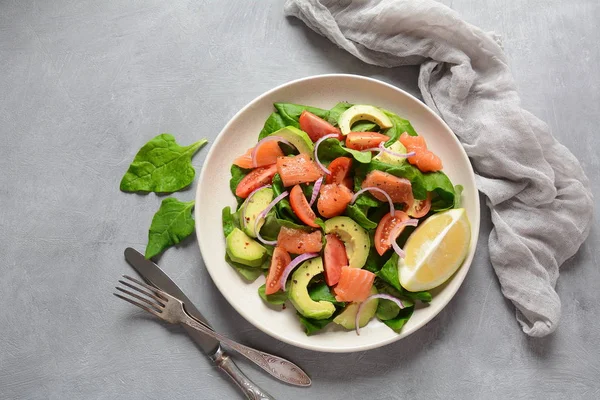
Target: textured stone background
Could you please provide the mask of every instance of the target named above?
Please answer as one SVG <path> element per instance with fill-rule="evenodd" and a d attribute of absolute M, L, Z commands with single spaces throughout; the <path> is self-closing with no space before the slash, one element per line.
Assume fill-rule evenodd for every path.
<path fill-rule="evenodd" d="M 144 250 L 149 222 L 161 199 L 157 196 L 124 194 L 118 190 L 119 180 L 141 144 L 160 132 L 173 132 L 184 145 L 204 136 L 212 139 L 236 111 L 260 93 L 286 81 L 314 74 L 342 72 L 361 74 L 393 83 L 417 95 L 416 68 L 406 68 L 402 79 L 393 71 L 365 65 L 305 28 L 299 21 L 284 18 L 281 1 L 131 0 L 81 1 L 1 0 L 0 9 L 0 284 L 3 300 L 0 309 L 0 399 L 238 399 L 237 390 L 199 352 L 179 329 L 166 327 L 117 300 L 109 293 L 119 275 L 130 270 L 121 256 L 125 245 Z M 511 305 L 503 299 L 485 247 L 490 228 L 488 211 L 483 209 L 479 249 L 466 282 L 448 307 L 421 331 L 400 342 L 369 352 L 341 355 L 315 353 L 287 346 L 254 329 L 225 302 L 207 275 L 194 239 L 164 254 L 160 263 L 219 330 L 239 340 L 290 357 L 308 370 L 315 380 L 310 390 L 285 387 L 243 361 L 238 362 L 251 378 L 278 399 L 433 399 L 559 399 L 600 398 L 600 302 L 598 256 L 599 235 L 597 223 L 579 253 L 564 265 L 557 289 L 563 301 L 563 319 L 556 333 L 544 339 L 528 339 L 518 328 Z M 600 27 L 600 3 L 596 0 L 448 0 L 468 21 L 501 34 L 526 108 L 547 121 L 556 135 L 579 157 L 596 193 L 600 193 L 598 117 L 600 113 Z M 200 169 L 206 150 L 196 156 L 193 163 Z M 179 194 L 178 198 L 193 199 L 193 189 Z"/>

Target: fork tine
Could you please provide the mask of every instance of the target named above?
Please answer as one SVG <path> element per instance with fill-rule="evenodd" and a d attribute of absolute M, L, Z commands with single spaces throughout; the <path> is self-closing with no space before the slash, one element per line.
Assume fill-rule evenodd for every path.
<path fill-rule="evenodd" d="M 158 310 L 159 312 L 163 312 L 162 311 L 161 309 L 165 307 L 165 305 L 161 303 L 156 303 L 149 300 L 130 291 L 122 288 L 120 287 L 116 287 L 114 288 L 129 295 L 141 301 L 142 301 Z"/>
<path fill-rule="evenodd" d="M 161 297 L 159 297 L 153 293 L 151 293 L 143 289 L 122 280 L 119 280 L 119 284 L 120 283 L 143 294 L 161 303 L 161 304 L 166 303 L 167 300 Z"/>
<path fill-rule="evenodd" d="M 127 275 L 123 275 L 123 277 L 132 281 L 142 286 L 156 294 L 159 297 L 163 298 L 164 301 L 168 301 L 167 294 L 163 291 L 151 285 L 146 284 L 146 283 Z"/>
<path fill-rule="evenodd" d="M 156 316 L 157 317 L 162 319 L 161 315 L 157 312 L 145 306 L 117 293 L 113 293 L 113 295 L 134 305 Z"/>

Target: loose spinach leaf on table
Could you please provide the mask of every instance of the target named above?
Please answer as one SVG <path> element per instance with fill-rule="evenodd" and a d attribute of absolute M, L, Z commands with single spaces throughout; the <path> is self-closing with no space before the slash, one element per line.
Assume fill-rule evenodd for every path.
<path fill-rule="evenodd" d="M 225 257 L 226 262 L 236 270 L 242 277 L 251 282 L 255 281 L 259 276 L 263 274 L 263 270 L 261 267 L 255 268 L 246 266 L 242 264 L 237 263 L 231 260 L 228 254 L 226 254 Z"/>
<path fill-rule="evenodd" d="M 289 125 L 299 128 L 299 123 L 298 121 L 301 114 L 304 110 L 306 110 L 326 120 L 330 111 L 314 107 L 302 105 L 287 103 L 274 103 L 274 107 L 278 112 L 286 126 Z"/>
<path fill-rule="evenodd" d="M 317 154 L 321 162 L 328 163 L 339 157 L 350 155 L 357 161 L 360 163 L 367 164 L 371 161 L 372 157 L 370 152 L 364 152 L 346 148 L 342 146 L 340 141 L 333 138 L 323 140 L 319 146 Z"/>
<path fill-rule="evenodd" d="M 205 138 L 188 146 L 180 146 L 172 135 L 164 133 L 155 137 L 148 142 L 139 150 L 120 183 L 120 190 L 127 192 L 147 192 L 170 193 L 183 189 L 192 183 L 195 175 L 195 170 L 191 163 L 192 156 L 208 142 Z"/>
<path fill-rule="evenodd" d="M 265 294 L 266 288 L 266 284 L 264 284 L 258 288 L 258 293 L 261 298 L 266 302 L 275 305 L 283 305 L 287 299 L 287 292 L 279 291 L 273 294 L 267 295 Z"/>
<path fill-rule="evenodd" d="M 333 321 L 333 317 L 326 319 L 321 320 L 317 320 L 305 317 L 300 314 L 297 314 L 299 319 L 301 323 L 305 329 L 305 334 L 309 335 L 313 334 L 324 328 Z"/>
<path fill-rule="evenodd" d="M 279 113 L 276 112 L 271 114 L 264 124 L 263 128 L 259 134 L 258 140 L 261 140 L 272 133 L 276 131 L 285 127 L 286 125 L 283 119 Z"/>
<path fill-rule="evenodd" d="M 148 242 L 145 253 L 145 257 L 149 259 L 155 256 L 171 246 L 179 243 L 194 231 L 194 221 L 191 212 L 194 206 L 194 201 L 186 202 L 181 202 L 174 198 L 168 198 L 163 200 L 159 209 L 153 217 L 149 231 Z"/>

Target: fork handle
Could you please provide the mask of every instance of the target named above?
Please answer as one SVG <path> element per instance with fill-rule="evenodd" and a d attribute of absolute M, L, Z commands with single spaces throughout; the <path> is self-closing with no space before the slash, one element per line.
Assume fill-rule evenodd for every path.
<path fill-rule="evenodd" d="M 242 372 L 228 355 L 219 347 L 216 353 L 211 358 L 219 368 L 229 376 L 243 392 L 247 399 L 252 400 L 275 400 L 274 398 L 260 388 L 247 377 Z"/>

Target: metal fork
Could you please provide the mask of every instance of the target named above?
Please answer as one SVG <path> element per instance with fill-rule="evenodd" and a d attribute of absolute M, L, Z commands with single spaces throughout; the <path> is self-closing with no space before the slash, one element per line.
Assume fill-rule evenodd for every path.
<path fill-rule="evenodd" d="M 311 379 L 300 367 L 285 359 L 238 343 L 208 328 L 186 312 L 183 303 L 178 299 L 163 291 L 127 275 L 122 276 L 133 283 L 119 280 L 121 284 L 146 296 L 145 298 L 131 291 L 117 286 L 117 290 L 133 298 L 130 298 L 117 293 L 112 293 L 117 297 L 130 303 L 169 323 L 176 324 L 184 324 L 216 339 L 250 360 L 273 376 L 282 381 L 300 386 L 311 386 Z"/>

